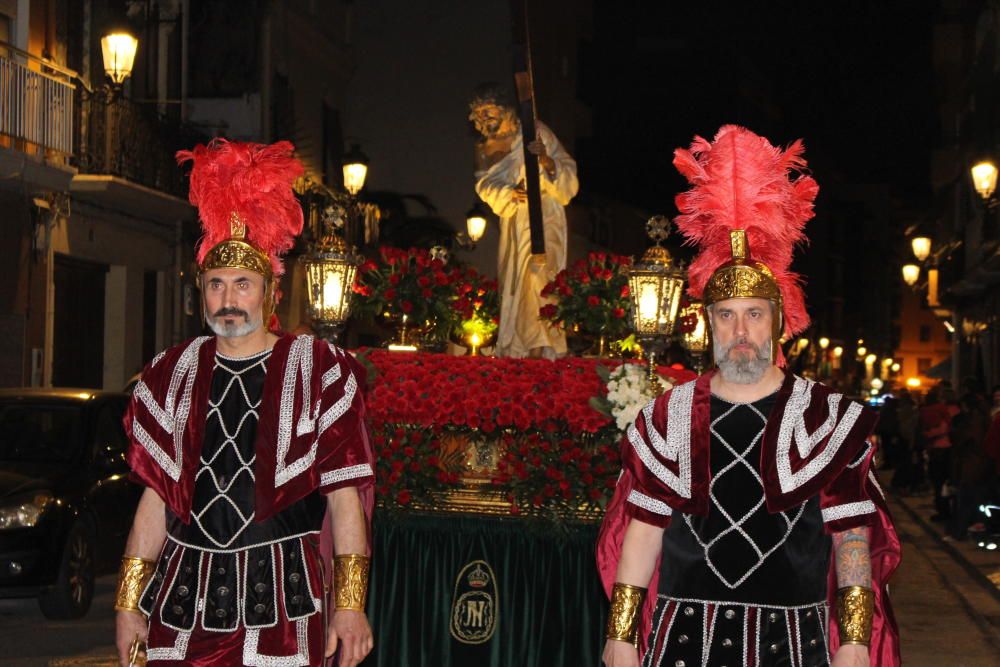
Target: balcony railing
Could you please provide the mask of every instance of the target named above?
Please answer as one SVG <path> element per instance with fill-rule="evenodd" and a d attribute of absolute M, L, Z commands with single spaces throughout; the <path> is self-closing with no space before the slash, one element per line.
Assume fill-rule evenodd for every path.
<path fill-rule="evenodd" d="M 38 148 L 68 155 L 73 151 L 73 117 L 75 85 L 71 82 L 76 73 L 39 58 L 0 41 L 0 133 L 17 141 L 20 149 L 30 152 L 40 152 Z"/>
<path fill-rule="evenodd" d="M 76 164 L 82 173 L 114 175 L 145 186 L 178 196 L 185 196 L 181 173 L 173 157 L 176 150 L 193 146 L 196 140 L 190 131 L 159 116 L 152 106 L 140 105 L 123 98 L 109 99 L 106 95 L 94 94 L 80 101 L 78 140 L 76 151 Z"/>

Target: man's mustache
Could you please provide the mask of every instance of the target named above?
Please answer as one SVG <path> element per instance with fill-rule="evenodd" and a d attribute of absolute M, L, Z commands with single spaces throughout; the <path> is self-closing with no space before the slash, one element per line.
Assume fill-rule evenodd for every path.
<path fill-rule="evenodd" d="M 215 312 L 213 315 L 214 318 L 229 316 L 242 316 L 244 319 L 249 320 L 249 314 L 245 311 L 241 309 L 233 307 L 223 307 Z"/>

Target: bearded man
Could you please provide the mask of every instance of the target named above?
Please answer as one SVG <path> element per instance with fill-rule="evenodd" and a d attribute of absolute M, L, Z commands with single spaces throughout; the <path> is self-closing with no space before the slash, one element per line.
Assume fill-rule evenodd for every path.
<path fill-rule="evenodd" d="M 356 665 L 372 648 L 372 634 L 363 610 L 367 586 L 373 474 L 371 450 L 364 425 L 363 370 L 342 350 L 306 335 L 295 337 L 270 331 L 283 255 L 303 226 L 302 212 L 291 186 L 303 170 L 287 141 L 268 146 L 218 140 L 178 154 L 179 162 L 193 161 L 190 192 L 205 232 L 197 257 L 205 321 L 215 335 L 195 338 L 159 354 L 143 371 L 124 421 L 131 440 L 127 457 L 135 478 L 147 487 L 140 501 L 121 566 L 116 602 L 117 646 L 122 665 L 130 665 L 136 642 L 145 642 L 148 665 L 319 665 L 339 649 L 341 666 Z M 327 591 L 333 588 L 335 606 L 327 609 Z"/>
<path fill-rule="evenodd" d="M 497 84 L 484 84 L 477 89 L 470 104 L 469 118 L 481 136 L 475 147 L 476 193 L 500 219 L 500 235 L 498 257 L 498 280 L 500 292 L 500 315 L 496 352 L 498 356 L 555 358 L 566 353 L 565 334 L 539 319 L 539 309 L 547 302 L 540 296 L 543 289 L 566 265 L 567 243 L 567 226 L 564 208 L 578 192 L 576 164 L 549 128 L 540 122 L 536 123 L 537 137 L 528 144 L 528 150 L 538 156 L 545 249 L 544 258 L 532 256 L 529 216 L 524 179 L 523 135 L 514 107 Z"/>
<path fill-rule="evenodd" d="M 743 127 L 725 126 L 711 143 L 697 137 L 690 150 L 676 150 L 674 163 L 694 187 L 678 197 L 678 228 L 700 251 L 689 270 L 690 294 L 706 303 L 717 370 L 677 386 L 645 407 L 622 442 L 623 470 L 603 524 L 598 551 L 599 567 L 612 603 L 603 662 L 610 667 L 709 665 L 883 667 L 899 664 L 898 636 L 884 585 L 899 561 L 899 546 L 871 465 L 874 448 L 867 442 L 878 418 L 871 409 L 781 368 L 780 340 L 809 326 L 799 277 L 789 271 L 794 244 L 801 241 L 818 189 L 813 178 L 790 174 L 805 167 L 800 142 L 783 151 Z"/>

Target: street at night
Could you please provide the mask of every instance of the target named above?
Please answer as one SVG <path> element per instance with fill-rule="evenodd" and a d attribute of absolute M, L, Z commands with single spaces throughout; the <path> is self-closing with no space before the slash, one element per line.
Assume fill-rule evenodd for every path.
<path fill-rule="evenodd" d="M 0 666 L 467 667 L 854 667 L 1000 666 L 1000 0 L 698 2 L 670 0 L 0 0 L 0 645 Z"/>

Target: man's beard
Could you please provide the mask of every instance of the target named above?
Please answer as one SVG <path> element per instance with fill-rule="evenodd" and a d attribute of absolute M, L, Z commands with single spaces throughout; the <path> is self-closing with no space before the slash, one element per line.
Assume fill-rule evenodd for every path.
<path fill-rule="evenodd" d="M 262 315 L 258 314 L 252 319 L 247 311 L 236 308 L 221 308 L 213 315 L 209 315 L 206 311 L 206 322 L 213 332 L 218 336 L 226 338 L 234 338 L 248 335 L 256 331 L 262 326 L 263 320 Z M 225 322 L 222 318 L 227 316 L 238 316 L 244 319 L 243 324 Z"/>
<path fill-rule="evenodd" d="M 736 384 L 755 384 L 761 380 L 768 368 L 772 365 L 771 356 L 772 344 L 769 340 L 768 345 L 759 347 L 745 338 L 737 338 L 727 345 L 723 345 L 716 341 L 713 345 L 714 357 L 724 380 Z M 749 345 L 755 353 L 749 356 L 737 354 L 735 359 L 730 358 L 731 349 L 739 344 Z"/>

